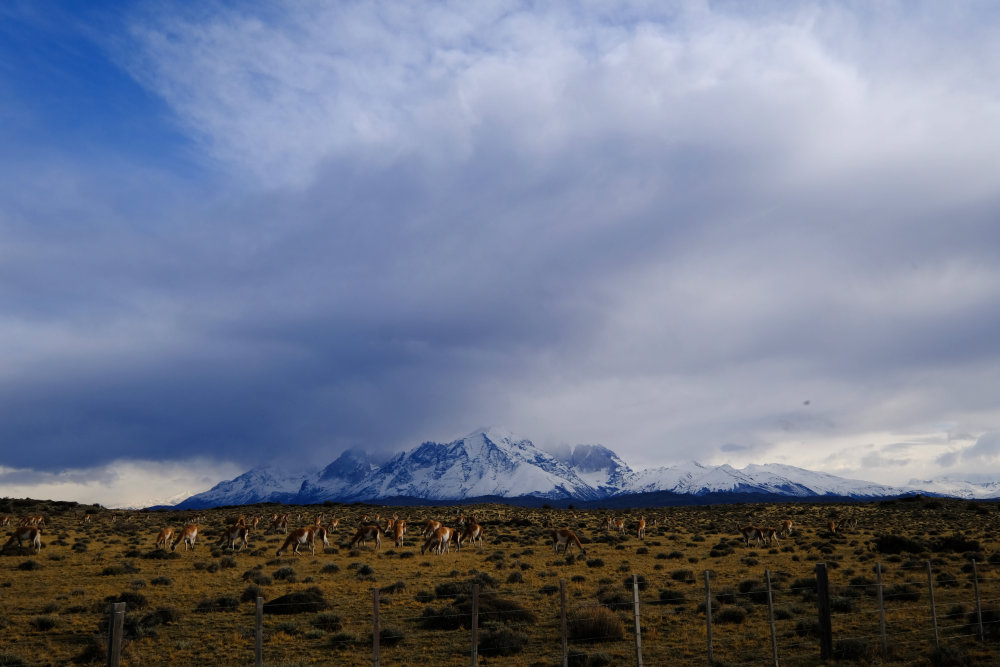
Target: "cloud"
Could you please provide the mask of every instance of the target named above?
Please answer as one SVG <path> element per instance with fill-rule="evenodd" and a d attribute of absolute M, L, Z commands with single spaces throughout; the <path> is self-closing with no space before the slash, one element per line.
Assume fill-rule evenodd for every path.
<path fill-rule="evenodd" d="M 165 462 L 150 460 L 118 460 L 105 465 L 89 468 L 69 469 L 57 474 L 28 469 L 0 468 L 0 487 L 6 497 L 28 497 L 102 504 L 107 507 L 146 507 L 163 503 L 175 504 L 184 498 L 212 485 L 220 478 L 231 477 L 243 472 L 237 465 L 222 464 L 206 459 L 195 459 Z"/>
<path fill-rule="evenodd" d="M 723 461 L 742 455 L 883 475 L 948 458 L 938 423 L 955 433 L 983 434 L 997 422 L 999 256 L 997 120 L 995 11 L 890 3 L 871 9 L 813 4 L 643 6 L 514 8 L 487 4 L 288 5 L 162 11 L 153 5 L 125 13 L 103 46 L 145 92 L 173 114 L 170 129 L 185 140 L 165 147 L 182 165 L 101 146 L 98 159 L 77 150 L 20 161 L 1 158 L 0 338 L 11 359 L 0 372 L 0 465 L 43 471 L 94 468 L 120 459 L 240 461 L 244 467 L 280 458 L 325 464 L 348 446 L 382 453 L 459 436 L 483 424 L 501 424 L 546 445 L 601 441 L 638 467 L 695 458 Z M 985 445 L 969 456 L 992 461 Z"/>
<path fill-rule="evenodd" d="M 961 449 L 960 456 L 963 463 L 995 464 L 1000 456 L 1000 432 L 992 431 L 980 436 L 974 445 Z"/>

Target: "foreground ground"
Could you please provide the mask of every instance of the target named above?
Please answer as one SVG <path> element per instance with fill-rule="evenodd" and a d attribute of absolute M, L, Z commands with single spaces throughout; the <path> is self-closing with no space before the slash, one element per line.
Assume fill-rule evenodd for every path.
<path fill-rule="evenodd" d="M 996 504 L 920 498 L 849 505 L 814 504 L 748 505 L 647 509 L 628 512 L 526 509 L 497 505 L 462 507 L 289 506 L 263 505 L 192 512 L 117 512 L 65 503 L 0 500 L 0 516 L 45 516 L 41 553 L 11 545 L 0 558 L 0 665 L 104 662 L 109 602 L 121 599 L 127 606 L 122 664 L 253 665 L 256 597 L 271 602 L 291 592 L 317 596 L 304 613 L 264 615 L 264 664 L 372 664 L 373 589 L 378 589 L 382 663 L 470 664 L 471 583 L 480 584 L 479 664 L 561 665 L 560 582 L 565 584 L 571 665 L 631 664 L 636 657 L 633 575 L 638 575 L 642 651 L 646 664 L 707 664 L 706 570 L 712 607 L 712 652 L 718 664 L 770 663 L 775 646 L 782 664 L 820 664 L 815 581 L 816 563 L 825 563 L 829 573 L 835 657 L 845 664 L 995 664 L 1000 647 L 1000 513 Z M 444 554 L 421 554 L 419 531 L 429 517 L 457 526 L 459 513 L 474 515 L 485 528 L 485 546 Z M 275 512 L 289 513 L 289 528 L 339 518 L 342 528 L 312 555 L 275 554 L 286 535 L 266 527 Z M 351 549 L 347 543 L 363 515 L 405 518 L 410 527 L 402 548 L 384 537 L 381 553 L 370 544 Z M 240 515 L 264 517 L 245 551 L 235 552 L 216 545 L 222 528 Z M 193 551 L 157 549 L 153 543 L 160 529 L 194 522 L 202 529 Z M 792 533 L 771 544 L 745 544 L 736 525 L 779 526 L 785 518 L 793 522 Z M 553 554 L 549 526 L 573 528 L 587 551 Z M 886 637 L 883 660 L 875 566 L 882 571 Z M 774 645 L 769 624 L 766 572 L 773 587 Z M 625 520 L 625 535 L 605 529 L 607 516 Z M 648 524 L 645 540 L 636 535 L 636 523 L 643 515 Z M 300 611 L 300 607 L 275 607 L 268 611 Z"/>

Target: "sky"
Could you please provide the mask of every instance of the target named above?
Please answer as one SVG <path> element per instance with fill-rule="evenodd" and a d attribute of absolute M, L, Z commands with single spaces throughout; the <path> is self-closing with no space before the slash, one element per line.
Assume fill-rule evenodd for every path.
<path fill-rule="evenodd" d="M 130 505 L 195 493 L 258 465 L 322 466 L 350 447 L 383 457 L 429 440 L 447 442 L 486 425 L 501 426 L 550 449 L 583 443 L 609 446 L 637 469 L 694 460 L 709 464 L 784 463 L 890 485 L 945 475 L 1000 474 L 1000 50 L 1000 8 L 988 1 L 646 2 L 40 2 L 13 0 L 0 10 L 0 494 Z"/>

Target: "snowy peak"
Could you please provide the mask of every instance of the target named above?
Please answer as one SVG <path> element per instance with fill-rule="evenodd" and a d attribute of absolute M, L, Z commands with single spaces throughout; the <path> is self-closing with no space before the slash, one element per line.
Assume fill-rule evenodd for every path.
<path fill-rule="evenodd" d="M 492 427 L 477 430 L 449 443 L 426 442 L 397 455 L 380 466 L 373 465 L 365 451 L 349 450 L 318 472 L 285 472 L 273 467 L 256 468 L 183 501 L 178 507 L 189 508 L 277 501 L 299 503 L 371 501 L 405 497 L 431 501 L 450 501 L 488 497 L 591 501 L 648 493 L 664 492 L 695 496 L 721 493 L 756 494 L 794 498 L 833 496 L 859 498 L 891 497 L 922 491 L 969 498 L 1000 498 L 1000 483 L 995 480 L 916 482 L 909 488 L 895 488 L 780 464 L 749 465 L 739 470 L 729 465 L 709 466 L 694 461 L 635 472 L 613 451 L 600 445 L 564 446 L 558 457 L 541 450 L 530 441 L 503 429 Z"/>
<path fill-rule="evenodd" d="M 727 465 L 705 466 L 695 461 L 675 466 L 651 469 L 640 472 L 631 490 L 636 493 L 661 491 L 697 495 L 717 492 L 740 493 L 761 493 L 795 497 L 827 496 L 831 495 L 860 498 L 902 495 L 906 490 L 874 484 L 869 482 L 845 479 L 825 473 L 816 472 L 781 464 L 749 465 L 740 470 Z"/>
<path fill-rule="evenodd" d="M 427 442 L 389 461 L 360 486 L 349 490 L 350 498 L 388 498 L 401 496 L 440 500 L 452 500 L 488 496 L 512 497 L 529 496 L 548 498 L 598 497 L 596 492 L 567 466 L 536 447 L 531 441 L 496 428 L 478 430 L 458 440 L 446 444 Z"/>

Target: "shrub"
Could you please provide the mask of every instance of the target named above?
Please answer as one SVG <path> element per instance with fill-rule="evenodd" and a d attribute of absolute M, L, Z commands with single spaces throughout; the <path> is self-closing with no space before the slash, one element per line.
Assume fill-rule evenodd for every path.
<path fill-rule="evenodd" d="M 918 553 L 924 551 L 924 546 L 919 542 L 910 538 L 894 535 L 885 535 L 877 537 L 874 541 L 877 547 L 878 552 L 885 554 Z"/>
<path fill-rule="evenodd" d="M 833 658 L 839 660 L 847 660 L 857 664 L 875 656 L 872 646 L 869 642 L 859 639 L 842 639 L 834 642 L 833 649 Z"/>
<path fill-rule="evenodd" d="M 199 602 L 195 610 L 196 612 L 205 613 L 219 611 L 225 611 L 232 612 L 238 609 L 240 601 L 234 596 L 225 595 L 212 599 L 205 599 Z"/>
<path fill-rule="evenodd" d="M 722 624 L 739 624 L 745 622 L 747 615 L 746 610 L 738 606 L 727 606 L 720 609 L 717 613 L 713 614 L 713 621 Z"/>
<path fill-rule="evenodd" d="M 297 579 L 294 569 L 290 567 L 282 567 L 275 571 L 273 574 L 274 579 L 286 581 L 293 584 Z"/>
<path fill-rule="evenodd" d="M 47 631 L 55 627 L 58 623 L 57 619 L 52 616 L 37 616 L 30 621 L 31 626 L 37 630 L 42 631 Z"/>
<path fill-rule="evenodd" d="M 19 570 L 31 571 L 40 569 L 41 565 L 37 561 L 33 560 L 28 560 L 18 565 Z"/>
<path fill-rule="evenodd" d="M 325 600 L 320 589 L 316 587 L 312 587 L 303 591 L 298 591 L 287 594 L 264 604 L 263 612 L 269 614 L 285 614 L 308 613 L 322 611 L 330 607 Z"/>
<path fill-rule="evenodd" d="M 388 626 L 380 629 L 379 636 L 380 645 L 389 646 L 393 646 L 401 642 L 405 639 L 405 633 L 400 627 Z M 372 639 L 371 634 L 369 634 L 369 639 Z"/>
<path fill-rule="evenodd" d="M 325 612 L 317 615 L 311 622 L 314 627 L 327 632 L 339 632 L 342 628 L 342 623 L 340 618 L 338 615 L 331 613 Z"/>
<path fill-rule="evenodd" d="M 568 635 L 572 641 L 581 642 L 621 641 L 624 637 L 624 626 L 620 618 L 608 608 L 603 606 L 589 606 L 578 609 L 570 614 L 567 620 Z"/>
<path fill-rule="evenodd" d="M 661 589 L 659 592 L 659 600 L 661 604 L 672 605 L 677 605 L 682 604 L 685 600 L 685 592 L 674 589 Z"/>
<path fill-rule="evenodd" d="M 598 558 L 594 558 L 586 560 L 586 565 L 592 568 L 603 567 L 605 563 L 602 559 Z"/>
<path fill-rule="evenodd" d="M 519 653 L 524 647 L 528 638 L 526 634 L 502 625 L 491 624 L 480 629 L 478 648 L 479 654 L 486 656 L 510 656 Z"/>
<path fill-rule="evenodd" d="M 244 590 L 240 597 L 240 602 L 254 602 L 258 597 L 262 597 L 264 591 L 257 584 L 249 584 Z"/>
<path fill-rule="evenodd" d="M 931 544 L 931 550 L 938 552 L 951 552 L 955 553 L 976 552 L 981 550 L 981 545 L 979 541 L 965 538 L 962 534 L 952 534 L 954 535 L 934 540 Z"/>

